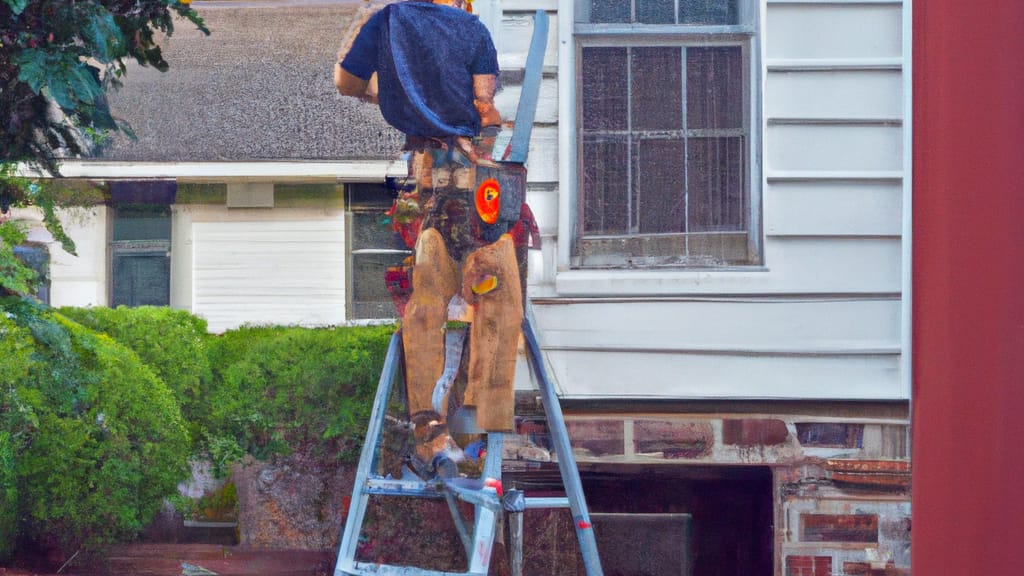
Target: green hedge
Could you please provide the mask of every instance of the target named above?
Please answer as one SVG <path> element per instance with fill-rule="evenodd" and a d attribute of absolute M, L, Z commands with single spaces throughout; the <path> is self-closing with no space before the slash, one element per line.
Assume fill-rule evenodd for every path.
<path fill-rule="evenodd" d="M 16 457 L 23 444 L 24 436 L 32 422 L 32 412 L 18 397 L 15 383 L 26 381 L 32 364 L 31 355 L 34 350 L 33 342 L 29 333 L 0 311 L 0 559 L 7 557 L 13 552 L 17 537 L 18 499 Z"/>
<path fill-rule="evenodd" d="M 211 357 L 215 358 L 216 383 L 210 396 L 214 426 L 222 439 L 231 438 L 243 450 L 259 458 L 301 447 L 334 450 L 339 457 L 352 457 L 362 441 L 389 339 L 394 330 L 392 326 L 326 329 L 276 328 L 245 328 L 227 333 L 210 344 Z"/>
<path fill-rule="evenodd" d="M 204 437 L 209 426 L 210 408 L 207 402 L 212 374 L 206 350 L 207 337 L 207 321 L 186 312 L 165 307 L 146 306 L 131 308 L 121 306 L 115 309 L 103 307 L 74 308 L 70 307 L 60 308 L 60 313 L 97 332 L 102 332 L 134 351 L 145 365 L 150 367 L 172 392 L 189 427 L 190 434 L 195 440 Z"/>
<path fill-rule="evenodd" d="M 0 298 L 0 434 L 0 560 L 10 551 L 19 534 L 69 553 L 133 537 L 188 473 L 187 460 L 200 454 L 210 458 L 221 473 L 247 453 L 261 459 L 296 450 L 312 450 L 329 457 L 354 459 L 361 443 L 393 326 L 308 329 L 293 327 L 246 327 L 210 336 L 203 320 L 187 313 L 164 308 L 66 308 L 56 311 L 17 298 Z"/>
<path fill-rule="evenodd" d="M 111 542 L 133 537 L 152 517 L 165 497 L 175 492 L 176 484 L 188 476 L 189 440 L 179 407 L 169 388 L 131 351 L 108 337 L 92 331 L 45 307 L 8 297 L 0 301 L 5 339 L 16 343 L 17 372 L 3 374 L 3 424 L 16 481 L 16 508 L 23 522 L 16 528 L 35 542 L 67 551 L 99 549 Z"/>

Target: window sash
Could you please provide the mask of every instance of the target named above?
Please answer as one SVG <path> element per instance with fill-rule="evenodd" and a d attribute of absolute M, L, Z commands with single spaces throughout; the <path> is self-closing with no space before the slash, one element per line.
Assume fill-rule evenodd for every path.
<path fill-rule="evenodd" d="M 575 23 L 599 22 L 606 23 L 631 23 L 656 26 L 677 24 L 689 25 L 714 24 L 731 24 L 749 18 L 749 7 L 745 0 L 575 0 Z"/>
<path fill-rule="evenodd" d="M 751 57 L 753 28 L 749 26 L 663 26 L 576 24 L 577 90 L 577 223 L 572 265 L 584 267 L 728 266 L 759 263 L 759 257 L 755 233 L 757 229 L 751 179 L 753 147 L 751 96 Z M 670 234 L 654 225 L 646 228 L 638 219 L 639 210 L 631 204 L 626 210 L 629 221 L 614 233 L 607 233 L 615 226 L 590 226 L 597 210 L 587 204 L 588 194 L 615 193 L 629 205 L 640 186 L 635 175 L 641 146 L 676 143 L 684 147 L 683 160 L 691 155 L 686 149 L 703 141 L 731 138 L 738 142 L 737 183 L 742 214 L 733 216 L 735 225 L 720 227 L 695 226 L 685 207 L 669 206 L 669 211 L 676 210 L 675 220 L 684 219 L 685 228 Z M 622 126 L 621 118 L 595 127 L 584 106 L 584 81 L 593 81 L 594 68 L 589 68 L 584 76 L 584 50 L 604 47 L 626 49 L 625 70 L 633 69 L 633 51 L 648 48 L 680 48 L 683 85 L 680 95 L 683 118 L 682 127 L 633 126 L 633 110 L 625 110 L 626 125 Z M 686 121 L 687 91 L 686 69 L 687 49 L 734 47 L 740 50 L 738 87 L 740 91 L 739 121 L 724 127 L 690 127 Z M 597 143 L 626 142 L 627 151 L 597 170 L 607 176 L 607 166 L 616 166 L 627 174 L 612 174 L 611 180 L 623 181 L 627 190 L 593 190 L 587 188 L 594 180 L 590 163 Z M 635 97 L 635 87 L 627 73 L 623 95 L 611 94 L 630 103 Z M 689 179 L 691 175 L 683 172 L 677 180 Z M 705 168 L 706 177 L 714 174 Z"/>

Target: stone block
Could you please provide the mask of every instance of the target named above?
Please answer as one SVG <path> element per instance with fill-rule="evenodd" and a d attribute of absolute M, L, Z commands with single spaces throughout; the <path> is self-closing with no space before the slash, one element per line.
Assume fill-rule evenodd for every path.
<path fill-rule="evenodd" d="M 625 450 L 624 445 L 624 422 L 620 420 L 605 419 L 579 420 L 574 419 L 565 421 L 571 445 L 574 451 L 588 453 L 594 456 L 623 455 Z"/>
<path fill-rule="evenodd" d="M 710 422 L 699 422 L 647 419 L 634 421 L 634 451 L 638 454 L 660 454 L 665 458 L 699 458 L 709 455 L 714 444 L 714 433 Z"/>
<path fill-rule="evenodd" d="M 877 543 L 879 522 L 877 514 L 843 514 L 839 515 L 821 514 L 803 514 L 800 518 L 801 542 L 852 542 Z"/>
<path fill-rule="evenodd" d="M 791 555 L 786 558 L 786 569 L 785 576 L 832 576 L 832 558 L 828 556 Z"/>
<path fill-rule="evenodd" d="M 824 447 L 857 448 L 862 446 L 864 431 L 864 425 L 843 423 L 818 422 L 803 423 L 799 422 L 795 424 L 798 440 L 803 447 Z"/>
<path fill-rule="evenodd" d="M 765 446 L 773 446 L 785 443 L 788 437 L 788 430 L 785 423 L 781 420 L 775 419 L 732 419 L 723 421 L 722 430 L 723 442 L 728 445 L 734 445 L 746 447 Z"/>

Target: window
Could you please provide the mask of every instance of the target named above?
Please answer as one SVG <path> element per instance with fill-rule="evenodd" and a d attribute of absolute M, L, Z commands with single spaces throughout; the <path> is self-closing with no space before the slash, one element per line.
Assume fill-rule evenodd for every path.
<path fill-rule="evenodd" d="M 110 307 L 116 307 L 122 305 L 131 307 L 144 305 L 167 306 L 170 301 L 170 250 L 171 228 L 170 207 L 165 204 L 123 204 L 114 206 L 111 248 L 111 292 Z"/>
<path fill-rule="evenodd" d="M 350 250 L 348 319 L 389 319 L 397 316 L 394 304 L 386 282 L 388 270 L 400 266 L 411 253 L 393 228 L 390 217 L 386 213 L 392 206 L 392 194 L 386 186 L 377 184 L 348 184 L 346 190 L 349 219 L 347 223 Z"/>
<path fill-rule="evenodd" d="M 718 267 L 760 264 L 758 176 L 756 168 L 755 61 L 756 3 L 751 0 L 576 0 L 577 215 L 573 262 L 576 267 L 637 268 L 666 267 Z"/>
<path fill-rule="evenodd" d="M 37 300 L 45 304 L 50 304 L 50 281 L 49 270 L 50 256 L 47 248 L 44 244 L 26 243 L 13 248 L 14 255 L 21 260 L 23 264 L 34 270 L 36 274 L 35 287 Z"/>

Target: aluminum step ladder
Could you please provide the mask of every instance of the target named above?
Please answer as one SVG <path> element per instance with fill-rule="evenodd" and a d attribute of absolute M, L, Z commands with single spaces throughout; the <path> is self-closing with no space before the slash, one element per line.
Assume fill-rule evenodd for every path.
<path fill-rule="evenodd" d="M 531 498 L 513 489 L 499 496 L 500 484 L 486 484 L 485 479 L 501 480 L 502 434 L 488 432 L 485 462 L 479 479 L 458 478 L 423 481 L 380 477 L 376 472 L 388 403 L 401 363 L 401 339 L 399 331 L 391 339 L 378 387 L 365 443 L 362 451 L 334 576 L 487 576 L 499 517 L 508 512 L 521 524 L 521 515 L 524 510 L 546 508 L 570 508 L 587 576 L 603 576 L 590 517 L 558 398 L 546 370 L 531 320 L 527 316 L 522 323 L 530 369 L 540 392 L 566 495 L 561 498 Z M 458 573 L 356 560 L 357 547 L 370 497 L 375 495 L 423 498 L 446 499 L 467 555 L 468 571 Z M 474 521 L 470 531 L 456 505 L 458 499 L 474 506 Z M 517 557 L 512 557 L 511 564 L 516 574 Z"/>

